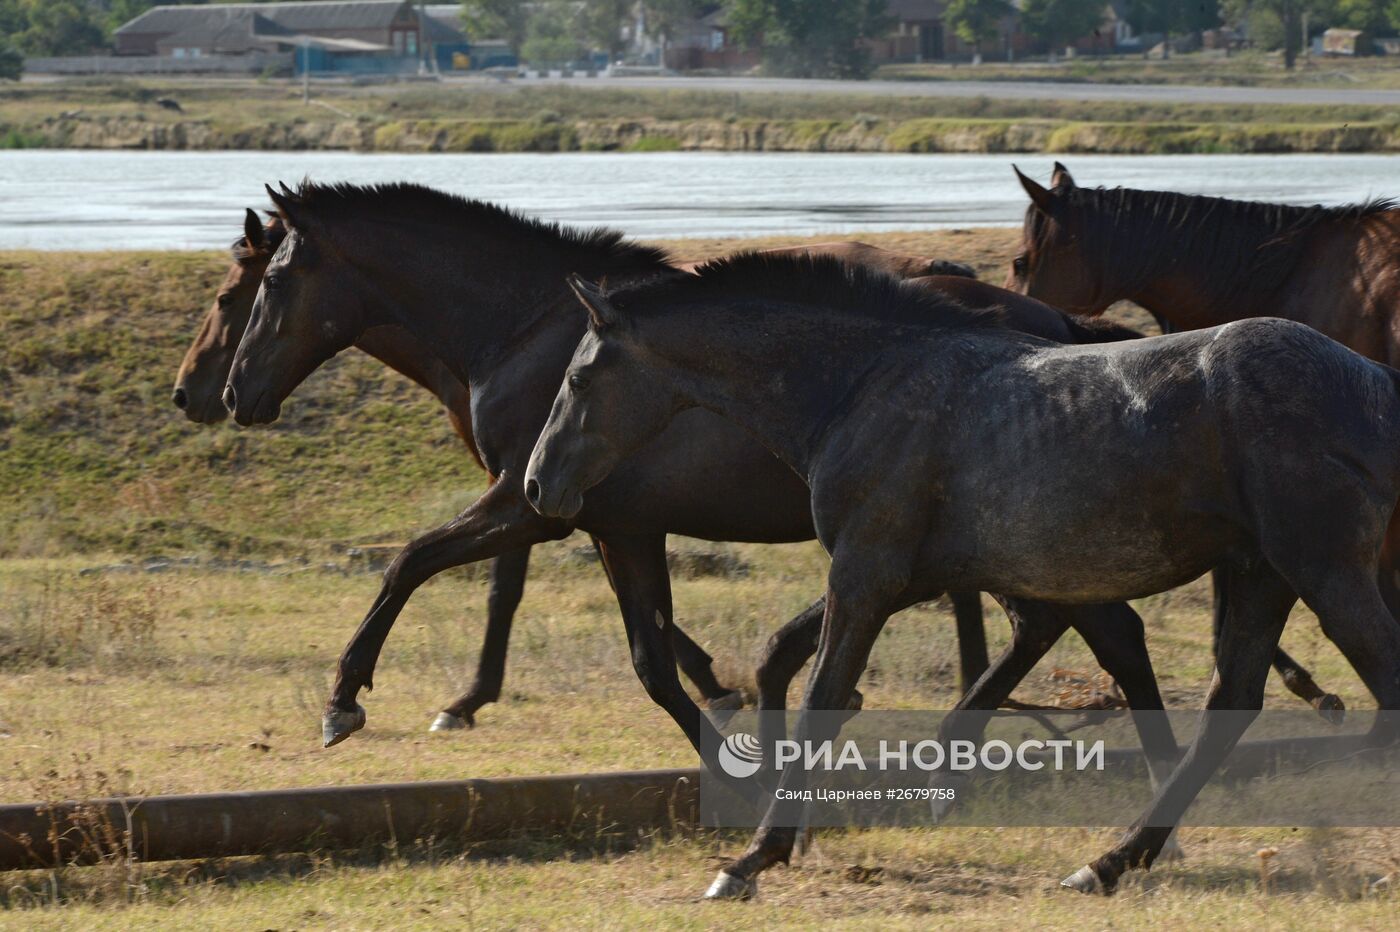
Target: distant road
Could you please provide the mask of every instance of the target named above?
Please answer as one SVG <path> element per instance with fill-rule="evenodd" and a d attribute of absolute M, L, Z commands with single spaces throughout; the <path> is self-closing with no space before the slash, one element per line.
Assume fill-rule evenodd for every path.
<path fill-rule="evenodd" d="M 1014 99 L 1019 100 L 1060 100 L 1168 103 L 1272 105 L 1276 104 L 1400 106 L 1400 90 L 1329 88 L 1278 88 L 1211 86 L 1058 83 L 1046 81 L 881 81 L 806 80 L 746 77 L 637 77 L 520 78 L 508 82 L 512 86 L 562 85 L 584 89 L 656 89 L 714 91 L 734 93 L 752 92 Z"/>

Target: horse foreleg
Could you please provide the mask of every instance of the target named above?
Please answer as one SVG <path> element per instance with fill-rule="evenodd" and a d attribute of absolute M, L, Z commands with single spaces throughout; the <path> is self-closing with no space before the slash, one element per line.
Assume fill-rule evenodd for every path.
<path fill-rule="evenodd" d="M 898 594 L 907 583 L 890 573 L 895 560 L 881 560 L 879 554 L 865 553 L 847 561 L 839 549 L 833 556 L 830 587 L 827 594 L 818 652 L 802 705 L 802 714 L 797 726 L 797 740 L 818 743 L 835 738 L 840 726 L 832 715 L 822 715 L 814 720 L 807 714 L 811 710 L 846 710 L 879 633 L 892 610 L 899 606 Z M 706 893 L 707 898 L 747 898 L 756 891 L 757 875 L 777 862 L 789 862 L 806 806 L 801 799 L 807 777 L 800 766 L 783 769 L 778 790 L 771 798 L 761 824 L 745 854 L 722 869 Z"/>
<path fill-rule="evenodd" d="M 337 678 L 323 716 L 323 738 L 326 748 L 340 742 L 365 724 L 365 712 L 356 700 L 360 688 L 372 689 L 372 677 L 377 660 L 391 627 L 413 591 L 429 578 L 446 569 L 494 557 L 538 543 L 567 536 L 573 528 L 562 522 L 542 517 L 525 503 L 512 483 L 498 482 L 472 505 L 448 523 L 413 540 L 399 554 L 386 571 L 378 597 L 341 656 Z"/>
<path fill-rule="evenodd" d="M 1071 613 L 1071 624 L 1084 640 L 1100 665 L 1120 686 L 1128 703 L 1144 753 L 1154 793 L 1165 783 L 1176 763 L 1179 749 L 1158 686 L 1147 649 L 1144 623 L 1136 611 L 1125 602 L 1105 605 L 1079 606 L 1066 609 Z M 1164 845 L 1162 856 L 1170 860 L 1182 858 L 1183 853 L 1174 833 Z"/>
<path fill-rule="evenodd" d="M 965 695 L 989 667 L 989 659 L 980 593 L 960 591 L 948 593 L 954 611 L 959 649 L 960 668 L 959 673 L 959 693 Z"/>
<path fill-rule="evenodd" d="M 493 561 L 490 574 L 486 629 L 474 681 L 465 693 L 440 712 L 429 728 L 434 732 L 474 727 L 474 713 L 484 705 L 498 700 L 503 681 L 513 617 L 521 600 L 528 569 L 530 548 L 504 553 Z"/>

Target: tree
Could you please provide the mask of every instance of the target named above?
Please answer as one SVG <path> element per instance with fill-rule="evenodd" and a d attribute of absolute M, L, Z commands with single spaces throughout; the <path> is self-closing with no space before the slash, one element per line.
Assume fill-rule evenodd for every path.
<path fill-rule="evenodd" d="M 1191 33 L 1217 26 L 1220 20 L 1219 1 L 1213 0 L 1131 0 L 1128 10 L 1128 20 L 1140 33 L 1162 33 L 1164 37 L 1164 55 L 1170 55 L 1170 38 L 1172 34 Z"/>
<path fill-rule="evenodd" d="M 1231 22 L 1249 21 L 1260 14 L 1277 18 L 1281 28 L 1280 44 L 1284 53 L 1285 68 L 1294 69 L 1301 42 L 1302 17 L 1304 13 L 1326 13 L 1336 0 L 1222 0 L 1221 13 Z"/>
<path fill-rule="evenodd" d="M 711 4 L 706 0 L 645 0 L 642 4 L 649 33 L 669 39 L 678 25 L 699 18 Z"/>
<path fill-rule="evenodd" d="M 20 80 L 23 68 L 23 56 L 19 51 L 2 38 L 0 38 L 0 80 Z"/>
<path fill-rule="evenodd" d="M 870 52 L 860 41 L 883 36 L 893 23 L 886 10 L 886 0 L 731 0 L 731 29 L 737 40 L 750 47 L 761 46 L 765 69 L 775 73 L 798 77 L 867 77 L 871 68 Z"/>
<path fill-rule="evenodd" d="M 1334 11 L 1327 18 L 1327 23 L 1333 26 L 1364 30 L 1374 35 L 1388 33 L 1391 28 L 1391 24 L 1387 0 L 1337 0 Z"/>
<path fill-rule="evenodd" d="M 536 9 L 528 24 L 526 36 L 520 48 L 521 57 L 532 64 L 541 65 L 561 64 L 574 61 L 583 55 L 584 49 L 579 39 L 580 29 L 573 5 L 567 0 L 548 0 Z"/>
<path fill-rule="evenodd" d="M 998 38 L 1000 20 L 1015 9 L 1005 0 L 949 0 L 944 15 L 944 25 L 950 27 L 961 41 L 972 47 L 976 54 L 983 43 Z"/>
<path fill-rule="evenodd" d="M 635 0 L 585 0 L 580 15 L 580 24 L 583 36 L 592 47 L 607 52 L 609 61 L 615 61 L 626 46 L 622 37 L 622 25 L 629 20 Z"/>
<path fill-rule="evenodd" d="M 506 40 L 512 50 L 521 52 L 528 31 L 530 12 L 522 0 L 463 0 L 462 20 L 468 34 L 472 39 L 498 38 Z"/>
<path fill-rule="evenodd" d="M 1059 49 L 1084 36 L 1094 32 L 1102 25 L 1104 18 L 1104 5 L 1101 0 L 1026 0 L 1022 12 L 1022 25 L 1027 33 L 1046 42 L 1052 50 Z"/>
<path fill-rule="evenodd" d="M 106 44 L 106 36 L 98 21 L 95 8 L 80 0 L 22 0 L 19 9 L 25 20 L 25 26 L 14 38 L 20 50 L 30 55 L 48 56 L 75 55 L 101 48 Z"/>
<path fill-rule="evenodd" d="M 109 31 L 114 30 L 140 15 L 155 5 L 155 0 L 109 0 L 105 3 L 106 11 L 106 24 Z"/>

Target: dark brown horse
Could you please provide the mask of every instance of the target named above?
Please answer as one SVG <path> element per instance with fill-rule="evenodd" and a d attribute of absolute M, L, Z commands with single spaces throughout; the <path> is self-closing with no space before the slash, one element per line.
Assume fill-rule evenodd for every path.
<path fill-rule="evenodd" d="M 525 472 L 526 496 L 544 516 L 565 521 L 586 510 L 620 464 L 698 406 L 743 426 L 808 481 L 817 536 L 832 558 L 820 647 L 802 709 L 843 710 L 888 616 L 951 587 L 999 592 L 1038 640 L 1019 659 L 1044 651 L 1063 629 L 1066 606 L 1113 602 L 1164 591 L 1218 567 L 1229 597 L 1207 709 L 1258 711 L 1273 651 L 1292 607 L 1301 596 L 1385 710 L 1400 710 L 1400 636 L 1374 584 L 1375 559 L 1400 491 L 1400 376 L 1297 323 L 1267 318 L 1186 334 L 1067 348 L 1006 328 L 999 315 L 971 311 L 883 276 L 829 262 L 749 256 L 708 264 L 696 274 L 608 290 L 574 279 L 589 319 Z M 1151 865 L 1185 810 L 1254 717 L 1207 714 L 1188 752 L 1121 843 L 1064 881 L 1075 890 L 1112 892 L 1124 870 Z M 720 871 L 709 896 L 750 896 L 758 873 L 790 856 L 803 813 L 804 770 L 786 767 L 748 852 Z M 1002 679 L 1004 655 L 974 688 L 977 700 L 995 704 L 1028 666 Z M 817 744 L 835 738 L 832 717 L 802 718 L 797 736 Z M 1394 740 L 1400 715 L 1378 716 L 1374 739 Z"/>
<path fill-rule="evenodd" d="M 432 351 L 471 390 L 474 433 L 483 461 L 497 482 L 458 518 L 410 543 L 387 571 L 380 594 L 346 651 L 323 719 L 327 744 L 342 740 L 365 723 L 356 693 L 371 684 L 373 668 L 392 623 L 414 589 L 439 571 L 583 529 L 595 535 L 624 614 L 635 667 L 650 695 L 670 713 L 698 749 L 702 728 L 713 730 L 678 683 L 671 653 L 672 614 L 663 543 L 667 532 L 708 539 L 777 542 L 811 539 L 813 531 L 806 487 L 798 476 L 739 429 L 703 411 L 680 417 L 666 436 L 635 457 L 590 497 L 589 507 L 569 521 L 542 518 L 525 500 L 521 476 L 562 371 L 583 329 L 565 280 L 571 269 L 619 279 L 678 274 L 658 251 L 626 243 L 612 232 L 581 233 L 522 218 L 500 208 L 405 184 L 377 188 L 307 185 L 299 195 L 272 195 L 291 231 L 267 268 L 253 314 L 232 366 L 224 400 L 242 425 L 275 420 L 282 402 L 313 369 L 374 327 L 399 326 Z M 1157 689 L 1149 674 L 1138 708 L 1151 708 Z M 1009 297 L 1060 322 L 1065 317 L 1041 304 Z M 1131 656 L 1116 664 L 1129 677 L 1141 657 Z M 819 604 L 805 613 L 820 621 Z"/>
<path fill-rule="evenodd" d="M 243 235 L 231 246 L 232 263 L 178 371 L 172 401 L 195 423 L 219 423 L 228 414 L 221 397 L 239 340 L 244 332 L 267 264 L 285 236 L 286 227 L 276 215 L 264 227 L 254 210 L 246 211 Z M 473 684 L 439 713 L 430 727 L 435 732 L 474 726 L 474 713 L 485 705 L 499 700 L 514 615 L 523 595 L 530 553 L 529 547 L 493 558 L 489 575 L 486 630 Z M 406 331 L 397 327 L 379 327 L 364 332 L 354 345 L 423 387 L 440 400 L 453 428 L 478 466 L 483 465 L 472 433 L 470 395 L 466 386 Z M 710 656 L 677 627 L 674 644 L 678 664 L 695 685 L 711 709 L 733 709 L 742 706 L 742 695 L 721 685 L 714 675 Z"/>
<path fill-rule="evenodd" d="M 194 422 L 207 424 L 220 422 L 228 414 L 221 398 L 235 351 L 245 329 L 267 264 L 287 233 L 285 225 L 276 215 L 264 226 L 251 209 L 245 215 L 244 233 L 231 247 L 233 261 L 178 371 L 172 401 Z M 444 731 L 473 726 L 475 711 L 500 697 L 513 615 L 523 595 L 530 547 L 492 560 L 485 637 L 472 686 L 437 714 L 429 730 Z M 478 465 L 482 465 L 472 432 L 469 389 L 402 327 L 386 326 L 367 330 L 354 345 L 427 389 L 443 403 L 452 426 Z M 971 277 L 973 271 L 957 263 L 900 254 L 859 242 L 832 242 L 795 247 L 780 247 L 766 252 L 826 255 L 902 274 L 944 270 Z M 964 692 L 989 665 L 980 600 L 976 593 L 954 593 L 951 597 L 957 623 L 960 652 L 960 685 Z M 711 710 L 734 709 L 742 705 L 742 695 L 717 683 L 710 656 L 676 626 L 673 643 L 678 664 L 695 685 Z M 820 608 L 799 614 L 794 634 L 815 633 L 820 621 Z M 994 288 L 971 295 L 976 301 L 1027 300 Z M 770 648 L 768 657 L 798 657 L 782 650 L 783 637 L 777 637 Z M 926 280 L 933 287 L 958 287 L 958 282 L 947 276 Z M 763 682 L 774 684 L 777 666 L 765 667 Z M 699 261 L 675 262 L 676 268 L 691 269 Z"/>
<path fill-rule="evenodd" d="M 1025 215 L 1022 250 L 1013 261 L 1006 285 L 1071 313 L 1095 318 L 1117 301 L 1130 300 L 1152 313 L 1166 333 L 1195 329 L 1258 316 L 1282 317 L 1310 325 L 1366 356 L 1393 365 L 1400 357 L 1400 318 L 1400 213 L 1386 200 L 1338 208 L 1296 207 L 1154 191 L 1079 188 L 1065 167 L 1056 161 L 1049 190 L 1015 170 L 1031 201 Z M 1341 699 L 1320 689 L 1306 669 L 1280 648 L 1273 664 L 1289 689 L 1326 715 L 1341 715 Z M 1382 555 L 1381 591 L 1393 613 L 1400 613 L 1400 590 L 1395 586 L 1400 528 L 1392 528 Z M 1217 585 L 1217 617 L 1223 613 L 1221 588 Z"/>

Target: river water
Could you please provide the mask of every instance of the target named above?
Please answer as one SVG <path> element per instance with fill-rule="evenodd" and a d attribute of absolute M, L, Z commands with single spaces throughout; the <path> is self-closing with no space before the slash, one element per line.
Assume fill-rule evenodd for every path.
<path fill-rule="evenodd" d="M 327 152 L 30 151 L 0 152 L 0 249 L 185 249 L 225 247 L 240 230 L 243 207 L 266 207 L 262 183 L 301 180 L 371 182 L 409 180 L 508 205 L 530 214 L 578 225 L 610 225 L 639 237 L 787 235 L 1019 224 L 1027 200 L 1010 171 L 1013 160 L 1032 176 L 1046 181 L 1054 157 L 1039 155 L 780 154 L 770 153 L 370 154 Z M 1400 155 L 1062 156 L 1081 184 L 1167 189 L 1300 204 L 1345 202 L 1400 192 Z"/>

